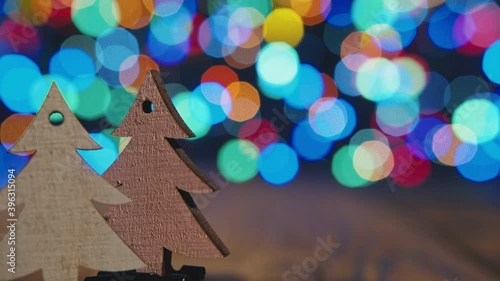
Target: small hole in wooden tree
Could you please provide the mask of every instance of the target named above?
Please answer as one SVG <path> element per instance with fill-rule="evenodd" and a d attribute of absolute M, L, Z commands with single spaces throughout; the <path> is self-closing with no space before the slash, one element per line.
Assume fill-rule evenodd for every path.
<path fill-rule="evenodd" d="M 55 111 L 51 113 L 49 117 L 49 120 L 52 125 L 57 126 L 61 125 L 64 121 L 64 117 L 61 112 Z"/>
<path fill-rule="evenodd" d="M 145 100 L 142 105 L 142 108 L 145 113 L 151 113 L 154 109 L 154 104 L 149 100 Z"/>

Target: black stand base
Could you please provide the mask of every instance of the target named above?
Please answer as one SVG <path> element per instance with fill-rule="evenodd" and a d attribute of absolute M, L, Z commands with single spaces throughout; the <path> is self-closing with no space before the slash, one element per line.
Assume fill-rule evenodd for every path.
<path fill-rule="evenodd" d="M 135 271 L 113 272 L 99 272 L 97 276 L 92 277 L 88 277 L 83 281 L 200 281 L 204 280 L 206 272 L 204 267 L 184 265 L 179 271 L 174 270 L 171 263 L 172 259 L 172 252 L 164 248 L 163 267 L 162 276 L 151 273 L 144 273 Z"/>

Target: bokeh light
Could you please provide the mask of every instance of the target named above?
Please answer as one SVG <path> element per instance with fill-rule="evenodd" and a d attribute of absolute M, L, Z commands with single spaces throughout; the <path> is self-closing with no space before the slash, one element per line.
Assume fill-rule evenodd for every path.
<path fill-rule="evenodd" d="M 262 81 L 271 85 L 272 86 L 282 86 L 291 82 L 296 76 L 299 70 L 299 59 L 296 50 L 287 44 L 278 42 L 279 43 L 271 43 L 264 47 L 259 54 L 256 66 L 257 68 L 257 74 Z"/>
<path fill-rule="evenodd" d="M 100 78 L 96 78 L 88 88 L 80 92 L 78 96 L 78 106 L 73 112 L 80 118 L 84 120 L 93 120 L 103 116 L 109 106 L 111 101 L 110 90 L 106 83 Z"/>
<path fill-rule="evenodd" d="M 247 49 L 254 47 L 259 46 L 263 39 L 263 32 L 261 27 L 264 23 L 265 18 L 259 11 L 253 8 L 249 7 L 240 7 L 233 12 L 230 16 L 228 20 L 228 30 L 229 28 L 228 36 L 233 44 Z"/>
<path fill-rule="evenodd" d="M 427 83 L 427 77 L 424 66 L 415 59 L 411 57 L 400 57 L 393 60 L 399 71 L 400 82 L 401 81 L 399 90 L 396 92 L 412 97 L 417 97 L 421 94 Z"/>
<path fill-rule="evenodd" d="M 256 115 L 260 107 L 260 96 L 257 90 L 254 86 L 247 82 L 234 82 L 227 87 L 227 92 L 223 91 L 225 95 L 221 98 L 224 99 L 230 99 L 230 101 L 222 102 L 222 106 L 224 111 L 229 118 L 235 121 L 242 122 L 250 119 Z M 225 98 L 227 94 L 229 92 L 228 98 Z"/>
<path fill-rule="evenodd" d="M 353 96 L 357 96 L 361 95 L 361 94 L 357 87 L 356 82 L 357 74 L 356 70 L 358 69 L 360 65 L 366 61 L 366 57 L 363 55 L 358 55 L 355 54 L 346 56 L 343 60 L 338 62 L 335 68 L 334 73 L 334 79 L 339 91 L 346 95 Z M 355 56 L 362 56 L 360 63 L 356 63 L 356 68 L 354 69 L 348 68 L 349 62 L 355 61 L 359 61 Z M 352 67 L 352 64 L 349 66 Z"/>
<path fill-rule="evenodd" d="M 248 68 L 252 66 L 256 63 L 258 54 L 260 50 L 260 44 L 252 47 L 248 48 L 237 46 L 232 53 L 224 58 L 227 64 L 236 69 L 243 69 Z"/>
<path fill-rule="evenodd" d="M 5 105 L 12 111 L 20 113 L 36 113 L 39 108 L 32 104 L 32 100 L 37 99 L 40 105 L 44 98 L 45 93 L 37 92 L 33 90 L 37 81 L 43 77 L 38 66 L 28 58 L 23 55 L 8 55 L 0 57 L 0 98 Z"/>
<path fill-rule="evenodd" d="M 195 6 L 195 5 L 194 1 L 174 0 L 156 0 L 158 1 L 154 1 L 154 10 L 156 15 L 163 17 L 165 17 L 173 15 L 179 11 L 183 6 L 184 2 L 188 2 L 186 6 L 190 10 L 192 11 Z"/>
<path fill-rule="evenodd" d="M 96 37 L 109 30 L 111 30 L 118 25 L 119 11 L 116 0 L 101 1 L 74 0 L 71 5 L 73 22 L 78 29 L 84 34 L 94 37 Z"/>
<path fill-rule="evenodd" d="M 78 88 L 78 90 L 85 90 L 91 85 L 95 78 L 96 71 L 96 67 L 92 58 L 85 52 L 76 48 L 64 48 L 52 56 L 49 66 L 49 72 L 53 75 L 58 75 L 66 78 Z"/>
<path fill-rule="evenodd" d="M 484 72 L 487 77 L 493 82 L 500 85 L 500 71 L 498 67 L 498 63 L 500 60 L 500 39 L 494 43 L 490 46 L 488 48 L 484 54 L 482 66 Z"/>
<path fill-rule="evenodd" d="M 394 167 L 394 158 L 391 150 L 385 143 L 378 141 L 366 141 L 356 148 L 353 157 L 353 165 L 355 170 L 361 178 L 374 182 L 386 178 L 391 172 Z"/>
<path fill-rule="evenodd" d="M 357 88 L 363 97 L 369 100 L 378 102 L 391 97 L 399 90 L 401 82 L 398 67 L 392 62 L 384 58 L 371 58 L 361 65 L 356 76 L 356 84 Z"/>
<path fill-rule="evenodd" d="M 432 140 L 432 150 L 441 163 L 452 166 L 462 165 L 472 160 L 477 150 L 477 144 L 473 142 L 474 138 L 474 133 L 464 126 L 455 124 L 453 125 L 447 125 L 442 127 L 438 130 L 435 133 Z M 463 136 L 467 135 L 468 142 L 463 142 L 456 136 L 455 132 L 457 132 L 460 131 Z"/>
<path fill-rule="evenodd" d="M 77 49 L 84 52 L 89 56 L 90 56 L 95 66 L 96 72 L 99 71 L 102 65 L 97 59 L 96 54 L 96 42 L 94 38 L 84 35 L 72 35 L 65 40 L 61 45 L 61 49 Z"/>
<path fill-rule="evenodd" d="M 123 27 L 133 29 L 138 29 L 143 27 L 149 24 L 151 19 L 153 15 L 154 7 L 154 2 L 158 2 L 160 1 L 148 0 L 135 1 L 119 0 L 115 0 L 118 8 L 117 14 L 119 15 L 118 20 L 119 24 Z"/>
<path fill-rule="evenodd" d="M 192 24 L 192 15 L 186 8 L 182 7 L 174 13 L 170 15 L 163 17 L 154 17 L 150 24 L 150 32 L 157 40 L 166 45 L 177 45 L 184 42 L 189 39 L 193 27 Z"/>
<path fill-rule="evenodd" d="M 8 150 L 19 140 L 34 119 L 35 116 L 30 114 L 13 114 L 6 119 L 1 123 L 0 130 L 0 141 L 4 148 Z"/>
<path fill-rule="evenodd" d="M 389 142 L 387 137 L 381 132 L 375 129 L 364 129 L 357 131 L 350 139 L 350 148 L 356 148 L 360 146 L 364 143 L 368 141 L 377 141 L 389 146 Z M 350 154 L 354 155 L 354 149 Z"/>
<path fill-rule="evenodd" d="M 332 160 L 331 169 L 333 175 L 338 182 L 343 185 L 352 188 L 364 187 L 370 184 L 371 182 L 359 176 L 354 167 L 353 156 L 350 152 L 352 150 L 356 150 L 357 146 L 343 146 L 336 152 Z"/>
<path fill-rule="evenodd" d="M 347 0 L 343 1 L 331 1 L 334 7 L 329 9 L 328 13 L 323 13 L 329 26 L 344 27 L 352 24 L 351 11 L 351 7 L 353 0 Z"/>
<path fill-rule="evenodd" d="M 239 6 L 241 7 L 250 8 L 254 9 L 264 16 L 267 16 L 273 9 L 273 3 L 270 1 L 264 1 L 244 0 L 229 0 L 226 2 L 230 5 L 233 5 L 237 7 Z"/>
<path fill-rule="evenodd" d="M 218 168 L 222 175 L 228 180 L 238 183 L 242 183 L 252 179 L 258 174 L 258 168 L 259 150 L 253 143 L 246 140 L 230 140 L 224 144 L 218 152 L 217 163 Z"/>
<path fill-rule="evenodd" d="M 201 80 L 202 83 L 213 82 L 215 82 L 225 87 L 229 86 L 231 83 L 240 81 L 239 80 L 238 76 L 230 67 L 223 65 L 214 65 L 216 66 L 212 66 L 203 73 Z"/>
<path fill-rule="evenodd" d="M 458 18 L 461 15 L 449 9 L 449 6 L 443 5 L 432 14 L 429 20 L 428 29 L 428 34 L 433 43 L 437 46 L 444 49 L 454 49 L 462 46 L 467 43 L 467 38 L 462 34 L 456 34 L 453 30 Z"/>
<path fill-rule="evenodd" d="M 359 30 L 364 31 L 373 26 L 373 25 L 384 24 L 388 26 L 394 23 L 397 18 L 397 14 L 387 10 L 386 3 L 390 1 L 376 0 L 354 0 L 352 6 L 351 15 L 354 24 Z"/>
<path fill-rule="evenodd" d="M 405 144 L 403 144 L 398 146 L 392 150 L 394 159 L 394 167 L 390 175 L 392 181 L 400 186 L 407 188 L 415 187 L 423 183 L 427 180 L 430 175 L 431 171 L 431 162 L 427 160 L 417 157 L 412 153 L 411 147 Z"/>
<path fill-rule="evenodd" d="M 267 146 L 261 153 L 258 160 L 258 167 L 259 173 L 266 182 L 276 185 L 283 185 L 293 180 L 297 175 L 299 168 L 299 163 L 297 155 L 295 151 L 287 145 L 283 143 L 274 143 Z"/>
<path fill-rule="evenodd" d="M 305 25 L 315 25 L 320 23 L 324 21 L 324 15 L 329 13 L 330 9 L 331 11 L 332 4 L 331 0 L 306 1 L 302 0 L 290 0 L 291 7 L 295 12 L 301 16 Z"/>
<path fill-rule="evenodd" d="M 323 86 L 323 90 L 322 97 L 337 98 L 338 96 L 338 88 L 336 83 L 333 79 L 332 77 L 325 73 L 321 73 L 321 75 L 323 82 L 322 81 Z"/>
<path fill-rule="evenodd" d="M 400 52 L 404 47 L 402 39 L 401 34 L 391 26 L 384 24 L 377 24 L 379 25 L 374 25 L 367 29 L 366 32 L 376 37 L 379 43 L 380 49 L 384 51 L 388 54 L 396 54 Z"/>
<path fill-rule="evenodd" d="M 500 128 L 500 113 L 498 106 L 486 99 L 469 99 L 459 106 L 454 112 L 452 122 L 456 125 L 462 125 L 453 127 L 457 136 L 461 141 L 469 143 L 482 143 L 490 141 L 494 139 L 498 136 Z M 464 126 L 467 130 L 462 130 Z M 470 134 L 471 131 L 473 135 Z"/>
<path fill-rule="evenodd" d="M 221 85 L 217 83 L 213 82 L 206 82 L 208 83 L 203 83 L 196 87 L 192 92 L 192 97 L 201 100 L 203 100 L 208 107 L 210 111 L 210 119 L 204 120 L 210 124 L 210 125 L 214 125 L 223 122 L 227 117 L 226 110 L 231 113 L 232 109 L 232 101 L 230 93 Z M 192 113 L 197 119 L 202 120 L 207 117 L 205 115 L 201 110 L 201 113 L 195 110 Z"/>
<path fill-rule="evenodd" d="M 278 136 L 277 129 L 271 122 L 265 119 L 255 118 L 243 124 L 240 129 L 237 136 L 241 139 L 245 139 L 251 142 L 261 150 L 265 148 L 268 145 L 272 143 L 278 142 L 279 138 Z"/>
<path fill-rule="evenodd" d="M 147 37 L 147 46 L 149 54 L 156 61 L 161 64 L 166 65 L 174 65 L 179 63 L 185 60 L 189 53 L 191 45 L 188 40 L 176 45 L 167 45 L 158 40 L 150 31 Z"/>
<path fill-rule="evenodd" d="M 0 28 L 0 34 L 3 34 L 0 38 L 0 54 L 18 53 L 27 55 L 30 57 L 36 57 L 40 53 L 41 47 L 41 42 L 39 32 L 37 29 L 29 25 L 24 24 L 9 20 L 6 20 L 1 23 Z"/>
<path fill-rule="evenodd" d="M 308 121 L 313 131 L 320 136 L 330 140 L 339 140 L 345 138 L 351 134 L 357 124 L 357 120 L 354 108 L 348 103 L 345 100 L 333 98 L 323 98 L 318 100 L 315 104 L 313 104 L 309 110 Z"/>
<path fill-rule="evenodd" d="M 400 136 L 405 135 L 412 131 L 419 119 L 419 104 L 413 99 L 405 95 L 398 95 L 382 101 L 377 104 L 376 113 L 376 121 L 380 128 L 386 133 L 393 136 Z"/>
<path fill-rule="evenodd" d="M 100 63 L 107 68 L 113 71 L 118 71 L 121 69 L 122 63 L 132 56 L 137 56 L 139 53 L 139 48 L 137 40 L 130 32 L 125 29 L 117 28 L 119 29 L 113 29 L 106 32 L 99 36 L 96 41 L 96 55 Z M 131 65 L 136 62 L 133 60 L 128 62 Z"/>
<path fill-rule="evenodd" d="M 210 56 L 215 58 L 219 58 L 224 57 L 229 55 L 235 50 L 236 46 L 231 40 L 229 36 L 229 31 L 227 28 L 229 18 L 227 14 L 222 13 L 221 15 L 214 15 L 204 20 L 199 27 L 198 34 L 198 42 L 201 47 L 206 54 Z M 225 9 L 220 11 L 227 11 Z"/>
<path fill-rule="evenodd" d="M 464 30 L 463 32 L 467 39 L 472 44 L 480 49 L 480 50 L 488 47 L 500 38 L 500 27 L 496 23 L 500 14 L 500 10 L 498 3 L 480 0 L 480 5 L 478 5 L 467 10 L 468 11 L 461 16 L 464 18 Z M 475 1 L 467 1 L 471 3 Z"/>
<path fill-rule="evenodd" d="M 466 163 L 457 166 L 458 172 L 465 178 L 472 181 L 477 182 L 483 182 L 495 179 L 499 175 L 500 169 L 500 164 L 497 159 L 493 158 L 491 153 L 488 151 L 486 146 L 480 145 L 477 151 L 474 155 L 471 160 Z"/>
<path fill-rule="evenodd" d="M 418 123 L 415 127 L 406 137 L 406 142 L 411 153 L 416 157 L 420 159 L 430 160 L 434 160 L 437 158 L 434 154 L 432 147 L 434 134 L 446 124 L 442 119 L 435 117 L 421 117 Z"/>
<path fill-rule="evenodd" d="M 20 1 L 17 4 L 20 9 L 16 11 L 12 11 L 8 16 L 18 22 L 22 22 L 23 24 L 37 26 L 41 26 L 47 23 L 51 14 L 53 9 L 55 9 L 57 5 L 53 1 L 34 0 L 30 1 Z M 4 1 L 1 2 L 4 3 Z"/>
<path fill-rule="evenodd" d="M 304 28 L 302 19 L 293 9 L 287 8 L 277 8 L 270 13 L 265 20 L 264 25 L 264 37 L 267 42 L 285 42 L 293 46 L 297 46 L 300 42 L 304 34 Z"/>
<path fill-rule="evenodd" d="M 350 69 L 355 70 L 359 67 L 358 64 L 349 63 L 349 60 L 345 60 L 346 56 L 357 54 L 363 54 L 365 59 L 369 58 L 378 57 L 382 56 L 382 51 L 380 48 L 380 43 L 376 37 L 369 34 L 365 32 L 356 31 L 349 34 L 343 41 L 341 46 L 341 50 L 340 54 L 344 61 L 349 67 Z"/>
<path fill-rule="evenodd" d="M 303 120 L 294 127 L 291 137 L 291 140 L 293 147 L 300 157 L 306 160 L 310 161 L 314 161 L 319 160 L 325 157 L 330 152 L 333 147 L 333 142 L 323 138 L 315 133 L 307 120 Z"/>
<path fill-rule="evenodd" d="M 299 68 L 296 78 L 290 84 L 285 87 L 285 91 L 288 92 L 285 97 L 286 103 L 291 106 L 300 109 L 304 109 L 309 107 L 323 95 L 324 86 L 322 77 L 318 70 L 314 67 L 306 64 L 302 64 Z"/>

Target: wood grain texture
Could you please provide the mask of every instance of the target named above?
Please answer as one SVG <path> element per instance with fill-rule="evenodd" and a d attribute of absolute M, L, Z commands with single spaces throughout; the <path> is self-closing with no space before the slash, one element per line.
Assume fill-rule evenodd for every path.
<path fill-rule="evenodd" d="M 180 147 L 175 139 L 193 137 L 194 135 L 180 117 L 167 93 L 159 73 L 151 71 L 147 75 L 135 100 L 128 114 L 114 134 L 124 137 L 131 137 L 131 141 L 114 164 L 102 176 L 132 199 L 132 203 L 119 206 L 113 206 L 105 213 L 109 223 L 122 239 L 127 242 L 148 265 L 148 270 L 162 275 L 162 266 L 163 246 L 174 253 L 197 258 L 221 258 L 228 255 L 229 251 L 210 226 L 196 206 L 189 193 L 207 193 L 219 190 L 213 181 L 201 172 Z M 154 110 L 147 112 L 150 107 L 149 103 L 154 104 Z"/>
<path fill-rule="evenodd" d="M 51 88 L 40 110 L 28 129 L 19 141 L 9 152 L 17 152 L 36 151 L 34 157 L 18 175 L 16 183 L 16 195 L 19 212 L 24 205 L 16 223 L 16 247 L 17 261 L 15 274 L 7 272 L 6 263 L 2 262 L 0 273 L 0 280 L 13 280 L 30 275 L 34 281 L 41 271 L 45 281 L 78 281 L 79 268 L 83 267 L 95 270 L 118 271 L 140 268 L 145 265 L 124 242 L 116 235 L 93 205 L 93 201 L 108 204 L 121 204 L 130 202 L 129 198 L 122 194 L 87 166 L 75 149 L 95 149 L 100 148 L 90 137 L 68 107 L 56 85 L 52 84 Z M 54 112 L 60 112 L 64 117 L 63 123 L 57 126 L 49 122 L 49 116 Z M 3 257 L 10 247 L 4 237 L 0 244 L 0 252 Z M 0 202 L 7 202 L 7 188 L 0 190 Z"/>

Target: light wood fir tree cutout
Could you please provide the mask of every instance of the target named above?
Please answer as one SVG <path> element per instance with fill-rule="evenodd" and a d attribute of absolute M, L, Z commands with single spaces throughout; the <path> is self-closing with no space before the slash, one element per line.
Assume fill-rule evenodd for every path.
<path fill-rule="evenodd" d="M 70 110 L 56 85 L 52 85 L 42 107 L 26 132 L 9 152 L 14 153 L 35 151 L 35 155 L 16 178 L 16 203 L 17 207 L 15 227 L 16 245 L 9 245 L 7 234 L 0 243 L 0 252 L 4 258 L 15 247 L 16 259 L 15 274 L 7 271 L 5 261 L 1 264 L 0 280 L 13 280 L 42 271 L 44 281 L 78 281 L 79 267 L 93 270 L 122 271 L 140 268 L 145 266 L 141 259 L 120 239 L 93 205 L 93 201 L 105 204 L 123 204 L 131 201 L 86 165 L 75 149 L 101 149 L 92 139 Z M 7 188 L 0 190 L 0 200 L 2 208 L 8 203 Z"/>
<path fill-rule="evenodd" d="M 130 204 L 111 207 L 106 214 L 109 223 L 122 239 L 127 242 L 146 263 L 149 270 L 162 275 L 162 263 L 164 247 L 174 253 L 197 258 L 222 258 L 230 253 L 199 211 L 189 193 L 207 193 L 217 191 L 218 187 L 205 175 L 194 164 L 180 147 L 175 139 L 195 137 L 181 118 L 168 95 L 159 73 L 151 70 L 147 75 L 135 100 L 127 116 L 114 133 L 115 136 L 131 137 L 130 142 L 117 160 L 102 176 L 132 199 Z"/>

